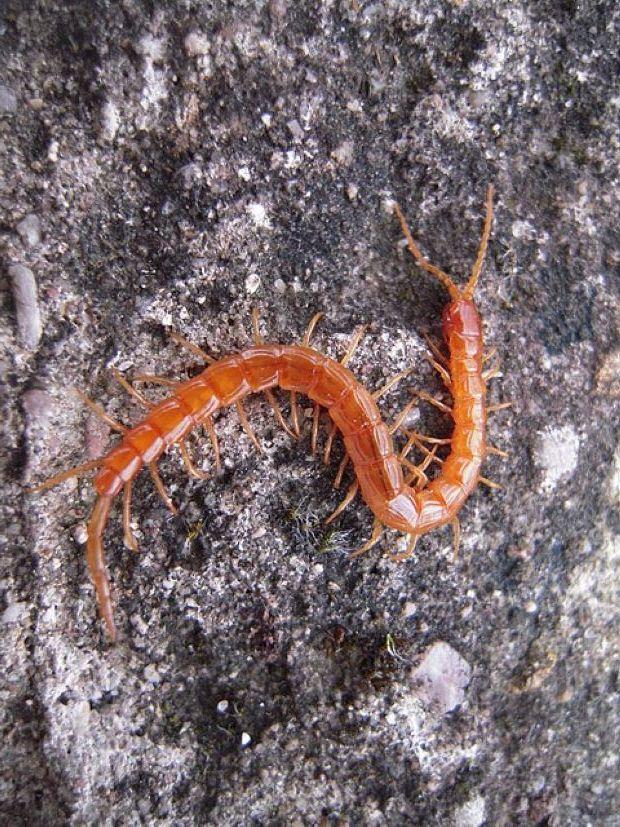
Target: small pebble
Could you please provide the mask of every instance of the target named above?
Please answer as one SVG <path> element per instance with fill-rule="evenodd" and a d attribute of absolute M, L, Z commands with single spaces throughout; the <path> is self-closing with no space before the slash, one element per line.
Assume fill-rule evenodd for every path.
<path fill-rule="evenodd" d="M 184 38 L 184 46 L 186 54 L 190 57 L 195 57 L 205 55 L 210 52 L 210 43 L 208 38 L 203 32 L 197 31 L 192 31 Z"/>
<path fill-rule="evenodd" d="M 246 278 L 245 285 L 246 290 L 249 294 L 253 294 L 260 288 L 261 280 L 257 273 L 252 273 Z"/>
<path fill-rule="evenodd" d="M 284 281 L 279 278 L 275 280 L 274 285 L 275 290 L 280 293 L 284 293 L 286 289 L 286 285 Z"/>
<path fill-rule="evenodd" d="M 2 623 L 9 624 L 20 620 L 22 616 L 26 613 L 28 607 L 25 602 L 16 602 L 9 605 L 4 611 L 0 619 Z"/>
<path fill-rule="evenodd" d="M 36 282 L 33 272 L 23 265 L 15 264 L 8 267 L 8 273 L 11 280 L 16 312 L 18 331 L 24 346 L 30 349 L 36 349 L 42 334 L 42 327 L 38 303 Z"/>
<path fill-rule="evenodd" d="M 447 643 L 440 641 L 430 646 L 418 667 L 412 670 L 411 675 L 412 681 L 415 688 L 414 694 L 420 699 L 429 703 L 443 715 L 465 702 L 465 689 L 471 680 L 471 668 L 467 661 L 462 658 L 460 654 Z"/>
<path fill-rule="evenodd" d="M 347 196 L 350 201 L 354 201 L 358 197 L 359 189 L 357 185 L 353 183 L 350 183 L 347 188 Z"/>
<path fill-rule="evenodd" d="M 46 391 L 38 389 L 32 389 L 25 392 L 21 397 L 21 401 L 24 412 L 30 424 L 38 423 L 43 424 L 48 421 L 56 404 L 54 397 Z"/>
<path fill-rule="evenodd" d="M 229 707 L 229 701 L 224 699 L 224 700 L 219 701 L 216 708 L 218 713 L 223 714 L 227 712 Z"/>
<path fill-rule="evenodd" d="M 115 103 L 110 100 L 106 100 L 102 107 L 100 115 L 100 135 L 103 140 L 109 142 L 113 141 L 117 133 L 120 123 L 120 118 L 118 109 Z"/>
<path fill-rule="evenodd" d="M 351 164 L 354 154 L 354 143 L 351 141 L 345 141 L 331 153 L 331 157 L 339 164 L 343 166 L 347 166 Z"/>
<path fill-rule="evenodd" d="M 17 98 L 14 92 L 8 87 L 0 84 L 0 113 L 11 114 L 15 113 L 17 110 Z"/>
<path fill-rule="evenodd" d="M 246 732 L 243 732 L 241 736 L 241 744 L 242 748 L 246 747 L 250 744 L 251 740 L 251 736 Z"/>
<path fill-rule="evenodd" d="M 29 213 L 16 225 L 16 229 L 26 247 L 31 248 L 37 246 L 41 240 L 41 223 L 39 217 L 33 213 Z"/>

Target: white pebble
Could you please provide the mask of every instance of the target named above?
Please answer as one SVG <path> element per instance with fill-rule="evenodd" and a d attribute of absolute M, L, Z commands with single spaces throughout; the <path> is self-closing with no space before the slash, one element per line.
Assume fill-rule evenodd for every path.
<path fill-rule="evenodd" d="M 13 623 L 20 620 L 27 610 L 27 604 L 24 602 L 16 602 L 9 605 L 4 611 L 0 619 L 2 623 L 7 623 L 5 624 Z"/>
<path fill-rule="evenodd" d="M 256 293 L 259 288 L 261 284 L 261 280 L 258 274 L 254 273 L 250 273 L 246 279 L 245 284 L 245 288 L 247 293 L 252 294 Z"/>
<path fill-rule="evenodd" d="M 17 320 L 17 325 L 20 337 L 25 347 L 31 350 L 36 349 L 42 334 L 42 326 L 38 302 L 36 281 L 33 272 L 23 265 L 15 264 L 8 267 L 8 273 L 11 280 Z"/>
<path fill-rule="evenodd" d="M 17 110 L 17 98 L 14 92 L 8 87 L 0 84 L 0 113 L 14 114 Z"/>
<path fill-rule="evenodd" d="M 284 281 L 279 278 L 275 280 L 274 285 L 275 290 L 280 293 L 284 293 L 286 289 L 286 285 Z"/>
<path fill-rule="evenodd" d="M 241 736 L 241 744 L 242 748 L 243 748 L 247 747 L 250 743 L 251 741 L 251 737 L 247 732 L 243 732 Z"/>
<path fill-rule="evenodd" d="M 219 701 L 216 708 L 218 713 L 223 714 L 227 712 L 229 707 L 229 701 L 224 699 L 220 701 Z"/>
<path fill-rule="evenodd" d="M 184 38 L 184 46 L 186 53 L 189 57 L 195 57 L 205 55 L 210 52 L 210 43 L 208 38 L 203 32 L 197 31 L 192 31 Z"/>
<path fill-rule="evenodd" d="M 543 475 L 541 489 L 546 492 L 552 491 L 560 481 L 568 479 L 573 473 L 577 466 L 579 446 L 579 438 L 572 426 L 568 425 L 558 428 L 550 427 L 539 433 L 537 439 L 534 455 L 535 461 L 541 470 Z"/>
<path fill-rule="evenodd" d="M 249 203 L 246 209 L 249 215 L 257 226 L 268 228 L 271 226 L 265 207 L 259 203 Z"/>
<path fill-rule="evenodd" d="M 39 217 L 33 213 L 29 213 L 16 225 L 16 229 L 22 240 L 25 246 L 31 248 L 37 246 L 41 240 L 41 223 Z"/>

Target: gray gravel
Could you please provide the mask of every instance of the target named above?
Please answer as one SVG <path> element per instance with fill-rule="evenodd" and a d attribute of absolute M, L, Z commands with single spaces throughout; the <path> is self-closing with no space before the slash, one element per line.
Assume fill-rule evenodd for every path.
<path fill-rule="evenodd" d="M 609 0 L 454 2 L 387 0 L 184 2 L 7 0 L 0 8 L 0 233 L 5 311 L 0 322 L 0 386 L 3 424 L 0 579 L 0 824 L 326 825 L 618 825 L 620 487 L 618 289 L 618 6 Z M 391 420 L 417 389 L 444 394 L 426 355 L 425 332 L 437 337 L 445 290 L 413 265 L 389 208 L 399 201 L 426 255 L 462 280 L 475 258 L 487 182 L 496 184 L 496 221 L 478 299 L 489 347 L 497 348 L 504 376 L 492 383 L 491 400 L 515 403 L 491 421 L 491 438 L 510 458 L 490 457 L 485 471 L 502 490 L 479 489 L 462 511 L 462 546 L 456 561 L 447 529 L 422 538 L 413 561 L 397 566 L 387 557 L 401 542 L 390 533 L 380 548 L 353 562 L 346 556 L 369 536 L 372 516 L 357 499 L 332 528 L 322 524 L 343 493 L 332 491 L 340 445 L 329 469 L 309 456 L 309 421 L 300 444 L 281 432 L 264 400 L 249 400 L 247 413 L 265 449 L 258 456 L 232 411 L 218 417 L 224 469 L 205 483 L 188 478 L 175 453 L 161 462 L 161 474 L 181 513 L 169 515 L 144 474 L 134 487 L 133 516 L 140 552 L 125 550 L 117 512 L 104 538 L 121 640 L 112 648 L 105 639 L 84 562 L 85 525 L 94 497 L 86 478 L 34 497 L 24 487 L 108 449 L 115 437 L 70 391 L 77 386 L 126 423 L 144 415 L 112 378 L 109 368 L 183 378 L 199 370 L 199 360 L 170 341 L 171 328 L 218 356 L 249 345 L 251 308 L 258 307 L 267 339 L 297 342 L 314 312 L 325 311 L 314 345 L 338 358 L 358 324 L 370 325 L 350 367 L 372 389 L 408 366 L 415 370 L 380 403 Z M 419 428 L 439 436 L 450 432 L 448 419 L 424 403 L 412 417 Z M 199 467 L 213 469 L 213 454 L 203 433 L 190 446 Z"/>

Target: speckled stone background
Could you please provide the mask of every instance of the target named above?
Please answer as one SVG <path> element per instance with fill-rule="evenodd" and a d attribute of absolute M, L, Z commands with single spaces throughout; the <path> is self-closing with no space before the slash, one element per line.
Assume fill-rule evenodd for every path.
<path fill-rule="evenodd" d="M 620 463 L 617 441 L 620 358 L 618 339 L 618 6 L 581 0 L 240 2 L 4 0 L 0 11 L 1 319 L 0 337 L 3 407 L 0 590 L 0 820 L 2 824 L 331 825 L 619 825 L 618 591 Z M 309 437 L 296 444 L 277 426 L 264 400 L 250 399 L 247 413 L 266 450 L 258 456 L 232 411 L 218 417 L 224 472 L 205 483 L 189 479 L 174 451 L 160 469 L 181 513 L 170 516 L 145 474 L 135 486 L 133 511 L 140 552 L 125 550 L 117 514 L 105 537 L 121 640 L 113 648 L 105 640 L 84 561 L 84 523 L 94 498 L 87 478 L 33 497 L 23 487 L 104 451 L 114 438 L 69 390 L 78 386 L 127 423 L 143 415 L 112 378 L 109 368 L 186 378 L 199 362 L 168 339 L 173 328 L 218 356 L 248 346 L 250 308 L 259 307 L 269 340 L 295 342 L 316 310 L 326 311 L 314 345 L 338 358 L 357 324 L 371 325 L 350 366 L 363 383 L 376 388 L 405 366 L 414 372 L 381 402 L 389 419 L 420 389 L 444 393 L 427 359 L 423 333 L 438 335 L 445 290 L 413 265 L 389 209 L 398 199 L 429 258 L 464 279 L 477 251 L 486 185 L 496 185 L 496 222 L 478 298 L 489 346 L 497 347 L 503 371 L 489 395 L 515 403 L 491 421 L 491 437 L 511 458 L 489 458 L 486 471 L 503 489 L 480 488 L 462 510 L 463 542 L 455 562 L 447 529 L 425 537 L 408 565 L 388 561 L 397 537 L 355 562 L 346 556 L 368 536 L 372 517 L 359 499 L 330 532 L 321 523 L 343 495 L 331 489 L 341 446 L 328 469 L 309 455 Z M 449 420 L 423 403 L 412 419 L 429 433 L 449 435 Z M 193 456 L 206 471 L 214 464 L 207 438 L 192 440 Z"/>

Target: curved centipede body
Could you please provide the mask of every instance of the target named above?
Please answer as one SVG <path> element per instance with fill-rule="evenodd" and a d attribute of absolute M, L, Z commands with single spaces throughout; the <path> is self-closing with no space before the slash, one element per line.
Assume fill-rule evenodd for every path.
<path fill-rule="evenodd" d="M 450 440 L 434 440 L 405 430 L 410 439 L 402 452 L 396 453 L 391 435 L 405 418 L 389 428 L 382 419 L 374 394 L 363 387 L 345 365 L 354 348 L 340 363 L 309 347 L 309 336 L 319 314 L 313 319 L 301 345 L 263 344 L 255 317 L 255 346 L 216 362 L 190 343 L 184 343 L 211 362 L 199 375 L 183 383 L 168 382 L 173 388 L 170 396 L 155 406 L 121 379 L 124 385 L 150 409 L 148 415 L 130 430 L 108 418 L 94 403 L 88 403 L 122 434 L 122 441 L 103 458 L 65 472 L 30 490 L 41 491 L 95 467 L 94 486 L 98 497 L 88 522 L 87 560 L 101 613 L 111 640 L 116 637 L 109 580 L 104 561 L 102 537 L 114 498 L 123 490 L 125 539 L 130 548 L 137 547 L 130 528 L 130 500 L 133 480 L 146 465 L 167 505 L 174 510 L 156 471 L 156 462 L 166 450 L 178 443 L 190 474 L 205 477 L 191 465 L 183 439 L 200 424 L 205 425 L 214 439 L 212 416 L 221 408 L 236 404 L 244 427 L 259 446 L 248 425 L 241 402 L 251 393 L 265 392 L 273 404 L 272 388 L 290 391 L 294 431 L 299 435 L 295 395 L 306 394 L 315 404 L 313 444 L 315 448 L 319 407 L 327 408 L 333 429 L 340 430 L 346 451 L 344 462 L 352 462 L 356 478 L 341 506 L 328 518 L 330 522 L 359 491 L 376 518 L 371 538 L 355 554 L 363 553 L 377 542 L 385 526 L 407 533 L 410 539 L 406 552 L 393 559 L 411 557 L 418 537 L 443 524 L 453 523 L 458 544 L 458 511 L 482 478 L 479 471 L 488 452 L 504 453 L 486 446 L 486 381 L 495 371 L 483 372 L 483 340 L 480 319 L 473 298 L 489 238 L 492 215 L 492 187 L 488 188 L 485 224 L 477 259 L 467 285 L 461 291 L 448 275 L 431 264 L 419 252 L 399 208 L 395 208 L 412 254 L 421 267 L 438 278 L 450 292 L 451 301 L 444 310 L 442 323 L 448 358 L 433 349 L 436 357 L 443 365 L 433 360 L 452 394 L 454 427 Z M 416 467 L 405 459 L 413 444 L 426 453 L 425 463 Z M 450 443 L 448 456 L 441 462 L 425 443 Z M 423 472 L 433 459 L 442 463 L 439 475 L 430 481 Z M 403 466 L 411 472 L 405 477 Z M 220 456 L 215 443 L 217 463 Z"/>

